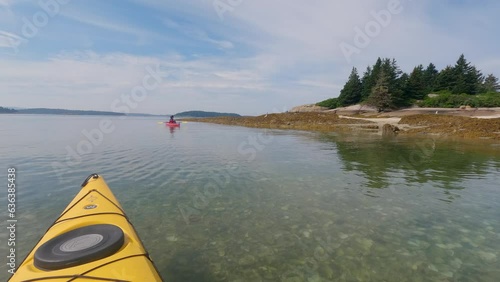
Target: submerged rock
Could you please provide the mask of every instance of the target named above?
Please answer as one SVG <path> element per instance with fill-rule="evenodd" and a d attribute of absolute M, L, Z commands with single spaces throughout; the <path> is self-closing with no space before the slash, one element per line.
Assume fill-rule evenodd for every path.
<path fill-rule="evenodd" d="M 167 241 L 171 242 L 175 242 L 179 240 L 178 239 L 175 235 L 170 235 L 172 236 L 168 236 L 166 237 Z"/>
<path fill-rule="evenodd" d="M 433 264 L 429 264 L 428 267 L 429 269 L 435 272 L 438 272 L 438 270 Z"/>
<path fill-rule="evenodd" d="M 373 240 L 365 238 L 361 238 L 363 239 L 358 240 L 363 250 L 366 252 L 370 251 L 371 248 L 374 242 Z"/>
<path fill-rule="evenodd" d="M 456 258 L 449 264 L 455 269 L 459 269 L 462 265 L 463 263 L 460 259 Z"/>
<path fill-rule="evenodd" d="M 312 275 L 312 276 L 307 278 L 307 282 L 321 282 L 323 281 L 319 275 L 320 274 L 315 273 L 317 274 Z"/>
<path fill-rule="evenodd" d="M 319 272 L 322 276 L 326 278 L 330 281 L 334 278 L 334 272 L 329 266 L 325 264 L 321 264 L 319 268 Z"/>
<path fill-rule="evenodd" d="M 440 273 L 446 278 L 452 278 L 454 276 L 453 272 L 449 271 L 445 271 L 447 272 Z"/>
<path fill-rule="evenodd" d="M 437 247 L 444 249 L 448 249 L 447 245 L 443 244 L 436 244 Z"/>
<path fill-rule="evenodd" d="M 310 231 L 306 230 L 307 231 L 303 231 L 302 233 L 305 238 L 310 238 Z"/>
<path fill-rule="evenodd" d="M 255 257 L 251 255 L 246 255 L 241 258 L 240 257 L 239 263 L 240 265 L 245 266 L 251 265 L 255 263 L 256 261 Z"/>
<path fill-rule="evenodd" d="M 489 263 L 498 261 L 497 260 L 497 258 L 496 254 L 488 252 L 487 252 L 482 251 L 478 252 L 479 257 L 484 261 Z"/>
<path fill-rule="evenodd" d="M 384 124 L 382 128 L 382 135 L 388 137 L 397 135 L 397 133 L 401 130 L 396 126 L 394 126 L 390 124 Z"/>

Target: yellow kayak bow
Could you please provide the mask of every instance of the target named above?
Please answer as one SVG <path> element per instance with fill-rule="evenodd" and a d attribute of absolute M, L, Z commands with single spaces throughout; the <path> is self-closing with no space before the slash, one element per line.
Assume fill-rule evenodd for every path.
<path fill-rule="evenodd" d="M 92 174 L 85 180 L 80 191 L 63 212 L 50 227 L 26 258 L 9 281 L 86 281 L 163 281 L 159 273 L 124 211 L 102 177 L 96 174 Z"/>

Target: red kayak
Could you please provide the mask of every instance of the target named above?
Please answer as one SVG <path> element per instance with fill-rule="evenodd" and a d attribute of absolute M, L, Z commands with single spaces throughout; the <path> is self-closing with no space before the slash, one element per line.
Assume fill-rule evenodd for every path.
<path fill-rule="evenodd" d="M 165 124 L 170 127 L 180 127 L 180 123 L 174 122 L 166 122 Z"/>

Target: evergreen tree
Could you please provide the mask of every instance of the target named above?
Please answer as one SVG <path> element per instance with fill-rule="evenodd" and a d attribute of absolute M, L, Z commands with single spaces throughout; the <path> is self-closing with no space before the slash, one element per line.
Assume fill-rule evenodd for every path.
<path fill-rule="evenodd" d="M 454 71 L 453 67 L 449 66 L 447 66 L 447 67 L 440 71 L 437 77 L 437 78 L 434 91 L 451 91 L 454 87 L 456 83 L 455 78 Z"/>
<path fill-rule="evenodd" d="M 453 94 L 468 93 L 466 78 L 466 74 L 468 73 L 470 65 L 466 60 L 463 54 L 459 57 L 459 58 L 455 65 L 453 69 L 454 75 L 455 86 L 451 89 Z"/>
<path fill-rule="evenodd" d="M 362 93 L 361 98 L 362 100 L 366 100 L 370 95 L 371 94 L 371 90 L 367 87 L 371 84 L 371 81 L 372 69 L 369 65 L 366 70 L 363 74 L 363 76 L 361 80 L 362 86 Z"/>
<path fill-rule="evenodd" d="M 377 108 L 378 112 L 382 112 L 386 109 L 394 107 L 392 96 L 389 90 L 389 77 L 386 75 L 384 70 L 382 70 L 379 75 L 379 77 L 375 85 L 372 89 L 372 93 L 367 100 L 367 104 L 376 108 Z"/>
<path fill-rule="evenodd" d="M 347 82 L 341 91 L 338 100 L 341 106 L 347 106 L 355 104 L 361 101 L 362 90 L 363 90 L 361 81 L 356 68 L 353 68 L 351 73 Z"/>
<path fill-rule="evenodd" d="M 438 75 L 439 73 L 436 67 L 433 63 L 430 63 L 425 70 L 423 74 L 423 78 L 425 85 L 426 83 L 425 92 L 424 90 L 425 94 L 426 95 L 434 91 L 435 91 Z"/>
<path fill-rule="evenodd" d="M 500 92 L 500 88 L 499 79 L 492 74 L 489 74 L 484 80 L 483 85 L 482 83 L 482 88 L 484 92 Z"/>
<path fill-rule="evenodd" d="M 467 61 L 462 53 L 454 66 L 447 66 L 439 72 L 432 62 L 425 68 L 421 65 L 416 66 L 409 75 L 400 70 L 395 59 L 383 58 L 379 57 L 373 66 L 368 66 L 360 79 L 356 68 L 353 68 L 348 80 L 338 98 L 327 100 L 330 106 L 332 101 L 340 106 L 347 106 L 364 101 L 382 111 L 388 108 L 396 108 L 410 105 L 413 100 L 421 100 L 426 98 L 427 94 L 440 91 L 447 91 L 453 94 L 473 94 L 492 92 L 500 92 L 500 83 L 498 78 L 491 73 L 485 78 L 480 70 Z M 452 95 L 448 97 L 455 102 L 465 97 Z M 495 104 L 488 100 L 487 106 Z"/>
<path fill-rule="evenodd" d="M 405 99 L 404 95 L 403 86 L 401 83 L 400 78 L 402 72 L 397 64 L 396 60 L 394 59 L 385 58 L 382 63 L 382 69 L 387 78 L 387 84 L 389 93 L 391 94 L 392 104 L 397 107 L 404 106 L 408 104 L 408 103 Z"/>
<path fill-rule="evenodd" d="M 411 99 L 406 92 L 406 89 L 409 81 L 409 77 L 411 77 L 406 73 L 404 73 L 399 77 L 398 82 L 398 88 L 401 89 L 401 94 L 403 103 L 399 106 L 409 106 L 411 103 Z"/>
<path fill-rule="evenodd" d="M 399 81 L 399 86 L 400 84 L 401 89 L 405 89 L 409 79 L 409 75 L 408 74 L 403 72 L 398 81 Z"/>
<path fill-rule="evenodd" d="M 473 95 L 481 93 L 482 87 L 485 79 L 481 71 L 479 70 L 474 66 L 472 66 L 470 72 L 467 74 L 466 79 L 468 82 L 470 89 L 470 93 L 468 94 L 473 94 Z"/>
<path fill-rule="evenodd" d="M 382 62 L 382 66 L 381 67 L 384 73 L 387 77 L 387 81 L 389 89 L 390 87 L 395 88 L 397 85 L 397 80 L 399 77 L 401 73 L 401 71 L 397 65 L 394 59 L 392 60 L 388 58 L 384 58 Z M 376 82 L 378 80 L 378 76 L 377 78 Z"/>
<path fill-rule="evenodd" d="M 379 57 L 370 72 L 368 77 L 366 77 L 366 80 L 364 75 L 362 83 L 363 85 L 363 89 L 362 96 L 363 100 L 368 98 L 371 94 L 372 90 L 376 83 L 382 68 L 382 59 Z"/>
<path fill-rule="evenodd" d="M 409 100 L 412 99 L 418 100 L 422 100 L 426 95 L 426 84 L 424 80 L 424 70 L 422 65 L 418 65 L 420 66 L 415 67 L 410 75 L 405 91 L 405 98 Z"/>
<path fill-rule="evenodd" d="M 465 93 L 468 94 L 477 94 L 482 81 L 482 74 L 473 66 L 466 60 L 464 55 L 462 54 L 457 61 L 454 67 L 453 66 L 454 84 L 451 89 L 452 93 L 457 94 Z"/>

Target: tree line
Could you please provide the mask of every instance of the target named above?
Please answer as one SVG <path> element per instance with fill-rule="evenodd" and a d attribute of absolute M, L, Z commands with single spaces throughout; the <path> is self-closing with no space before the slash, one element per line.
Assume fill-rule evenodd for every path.
<path fill-rule="evenodd" d="M 354 67 L 338 98 L 332 98 L 318 103 L 318 105 L 333 108 L 342 107 L 362 103 L 375 107 L 380 111 L 407 107 L 416 103 L 422 106 L 454 107 L 466 104 L 473 106 L 483 106 L 487 107 L 500 106 L 500 86 L 498 78 L 491 74 L 484 76 L 481 71 L 465 59 L 463 53 L 457 61 L 454 66 L 447 66 L 439 72 L 432 62 L 426 67 L 419 65 L 414 68 L 410 74 L 404 73 L 399 67 L 395 59 L 379 58 L 373 66 L 368 66 L 361 78 L 356 68 Z M 438 97 L 428 97 L 429 93 L 438 93 Z"/>
<path fill-rule="evenodd" d="M 16 113 L 17 111 L 13 109 L 1 107 L 0 105 L 0 113 Z"/>
<path fill-rule="evenodd" d="M 240 117 L 240 115 L 235 113 L 226 113 L 216 112 L 196 111 L 184 111 L 186 112 L 181 112 L 174 115 L 177 117 L 199 117 L 203 118 L 208 117 L 225 117 L 223 116 L 232 117 Z"/>

